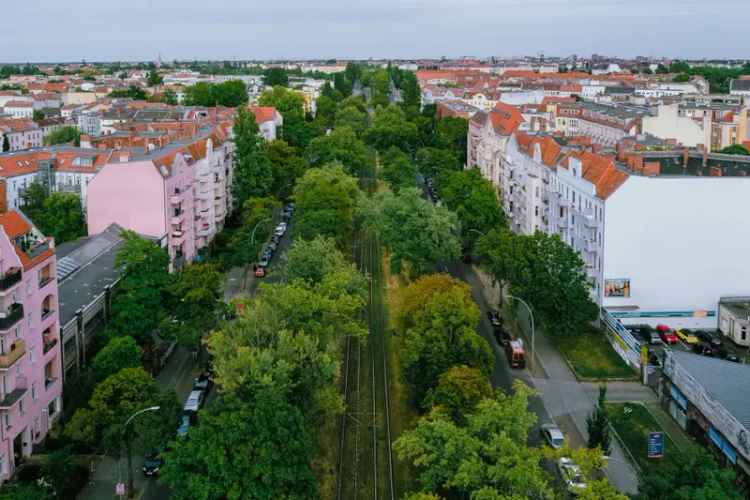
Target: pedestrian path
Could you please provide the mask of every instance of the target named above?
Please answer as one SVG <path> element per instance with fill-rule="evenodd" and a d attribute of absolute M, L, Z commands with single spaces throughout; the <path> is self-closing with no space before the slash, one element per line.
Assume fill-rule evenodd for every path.
<path fill-rule="evenodd" d="M 692 440 L 679 426 L 671 416 L 663 410 L 657 401 L 644 403 L 645 405 L 654 418 L 669 436 L 671 439 L 680 450 L 684 451 L 694 444 Z"/>

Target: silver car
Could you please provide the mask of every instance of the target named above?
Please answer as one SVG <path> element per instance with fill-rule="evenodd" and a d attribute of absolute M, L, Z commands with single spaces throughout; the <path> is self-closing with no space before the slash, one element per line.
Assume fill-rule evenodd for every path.
<path fill-rule="evenodd" d="M 564 435 L 560 429 L 556 425 L 551 423 L 541 425 L 540 432 L 546 441 L 548 445 L 554 449 L 561 449 L 564 445 Z"/>

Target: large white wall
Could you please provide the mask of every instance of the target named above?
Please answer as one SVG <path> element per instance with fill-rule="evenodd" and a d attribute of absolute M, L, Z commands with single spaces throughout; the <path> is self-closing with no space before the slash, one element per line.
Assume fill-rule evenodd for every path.
<path fill-rule="evenodd" d="M 604 246 L 604 279 L 630 278 L 631 284 L 631 298 L 604 298 L 604 306 L 636 306 L 643 311 L 677 311 L 700 310 L 716 311 L 719 298 L 723 295 L 750 295 L 750 178 L 732 177 L 644 177 L 632 175 L 606 202 Z M 715 327 L 718 321 L 714 318 L 671 318 L 664 320 L 622 320 L 626 323 L 639 322 L 657 323 L 663 322 L 675 327 Z"/>
<path fill-rule="evenodd" d="M 658 110 L 658 116 L 644 116 L 642 120 L 642 131 L 663 139 L 675 139 L 684 146 L 695 147 L 699 144 L 706 146 L 710 145 L 710 121 L 707 117 L 703 126 L 688 116 L 679 116 L 678 104 L 660 106 Z"/>

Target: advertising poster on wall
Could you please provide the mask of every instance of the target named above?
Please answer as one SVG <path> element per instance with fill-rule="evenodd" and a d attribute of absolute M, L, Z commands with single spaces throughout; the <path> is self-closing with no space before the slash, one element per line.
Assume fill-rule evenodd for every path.
<path fill-rule="evenodd" d="M 630 279 L 626 278 L 620 279 L 605 279 L 604 290 L 604 296 L 606 297 L 619 298 L 617 297 L 625 298 L 629 298 L 631 293 Z"/>

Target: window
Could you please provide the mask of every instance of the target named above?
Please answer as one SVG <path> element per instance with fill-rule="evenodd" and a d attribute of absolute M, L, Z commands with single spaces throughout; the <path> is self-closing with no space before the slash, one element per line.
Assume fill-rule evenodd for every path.
<path fill-rule="evenodd" d="M 31 392 L 32 400 L 36 401 L 37 399 L 36 386 L 36 382 L 33 382 L 31 388 Z"/>
<path fill-rule="evenodd" d="M 535 216 L 539 216 L 539 207 L 537 206 L 535 206 Z"/>
<path fill-rule="evenodd" d="M 21 416 L 25 415 L 25 408 L 24 401 L 22 398 L 19 402 L 19 411 Z"/>

